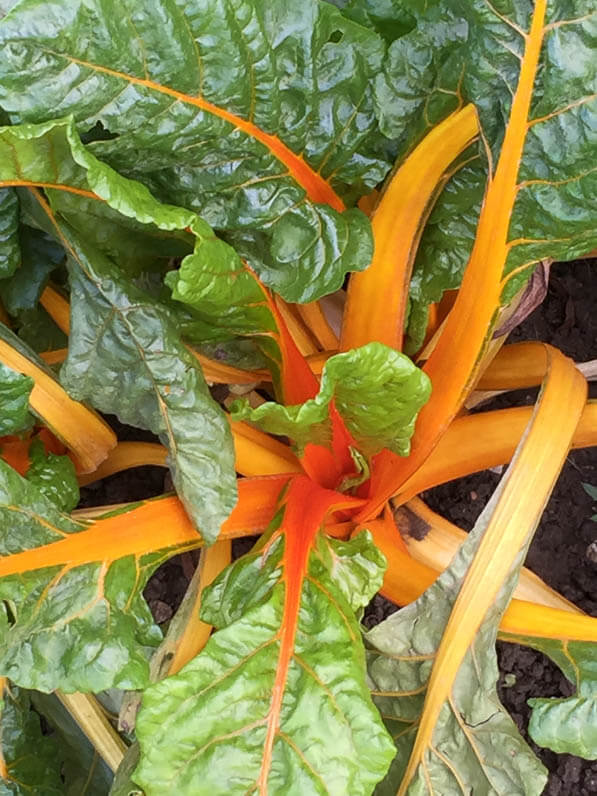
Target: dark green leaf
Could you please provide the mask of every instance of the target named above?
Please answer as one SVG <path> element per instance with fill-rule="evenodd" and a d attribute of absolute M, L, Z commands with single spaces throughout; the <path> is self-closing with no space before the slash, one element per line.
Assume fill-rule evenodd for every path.
<path fill-rule="evenodd" d="M 402 36 L 414 27 L 415 21 L 408 9 L 408 4 L 399 0 L 327 0 L 342 9 L 344 16 L 360 24 L 373 29 L 389 43 Z"/>
<path fill-rule="evenodd" d="M 0 598 L 2 605 L 0 620 L 0 673 L 22 686 L 48 692 L 59 688 L 65 691 L 98 691 L 114 686 L 122 688 L 142 688 L 148 681 L 148 647 L 157 645 L 161 637 L 141 593 L 147 579 L 153 570 L 164 558 L 164 554 L 157 553 L 140 557 L 129 557 L 77 566 L 68 563 L 0 578 Z M 48 544 L 85 528 L 65 515 L 33 485 L 0 460 L 0 554 L 4 556 Z"/>
<path fill-rule="evenodd" d="M 26 310 L 33 310 L 37 305 L 42 292 L 50 275 L 64 259 L 64 250 L 41 231 L 27 226 L 21 226 L 20 232 L 21 250 L 21 258 L 19 267 L 14 275 L 0 284 L 0 295 L 5 308 L 9 314 L 14 315 Z"/>
<path fill-rule="evenodd" d="M 29 396 L 34 384 L 31 378 L 15 371 L 0 362 L 0 436 L 17 433 L 31 427 L 33 419 L 29 411 Z"/>
<path fill-rule="evenodd" d="M 309 301 L 340 286 L 347 271 L 364 269 L 371 258 L 371 238 L 367 219 L 355 209 L 339 212 L 342 204 L 332 200 L 337 209 L 307 198 L 303 185 L 311 179 L 292 153 L 298 153 L 310 168 L 339 191 L 358 195 L 379 182 L 388 170 L 373 108 L 371 79 L 380 69 L 385 44 L 374 32 L 352 22 L 331 6 L 311 0 L 300 3 L 267 3 L 251 0 L 234 9 L 224 0 L 127 2 L 116 10 L 105 0 L 63 0 L 48 7 L 39 0 L 24 0 L 0 25 L 0 40 L 5 56 L 0 67 L 0 102 L 16 121 L 41 121 L 72 112 L 82 132 L 99 122 L 117 138 L 92 143 L 93 150 L 119 170 L 141 180 L 160 198 L 197 210 L 212 226 L 224 231 L 270 286 L 292 301 Z M 291 152 L 274 154 L 275 145 L 259 135 L 276 135 Z M 235 116 L 255 127 L 244 130 L 235 122 Z M 43 32 L 37 22 L 43 13 Z"/>
<path fill-rule="evenodd" d="M 0 189 L 0 279 L 11 276 L 18 267 L 20 260 L 20 250 L 18 233 L 19 221 L 19 207 L 16 192 L 11 188 Z"/>
<path fill-rule="evenodd" d="M 283 618 L 284 588 L 281 573 L 284 540 L 280 537 L 268 547 L 241 558 L 222 574 L 207 595 L 202 615 L 224 627 L 211 638 L 205 650 L 177 675 L 147 689 L 136 725 L 142 753 L 140 765 L 134 776 L 149 796 L 171 790 L 191 796 L 220 792 L 242 794 L 253 791 L 260 773 L 266 726 L 280 648 L 280 624 Z M 353 610 L 366 604 L 379 585 L 384 564 L 367 533 L 349 543 L 337 543 L 319 535 L 309 558 L 308 573 L 303 582 L 297 631 L 288 676 L 293 691 L 284 700 L 266 786 L 270 793 L 308 793 L 369 794 L 386 769 L 394 751 L 373 708 L 363 680 L 364 655 Z M 250 581 L 251 592 L 244 587 Z"/>
<path fill-rule="evenodd" d="M 39 439 L 30 444 L 29 455 L 31 462 L 26 474 L 26 479 L 36 486 L 41 493 L 55 504 L 60 511 L 71 512 L 79 502 L 79 488 L 74 465 L 69 456 L 46 453 L 43 444 Z"/>
<path fill-rule="evenodd" d="M 68 338 L 59 328 L 48 314 L 43 307 L 39 306 L 35 309 L 19 311 L 14 324 L 20 339 L 35 352 L 39 353 L 45 351 L 66 348 L 68 344 Z"/>
<path fill-rule="evenodd" d="M 497 162 L 512 99 L 517 84 L 524 43 L 521 33 L 527 30 L 532 3 L 505 2 L 497 9 L 481 0 L 465 3 L 449 0 L 441 5 L 441 10 L 425 9 L 417 15 L 417 29 L 393 44 L 376 87 L 382 130 L 395 137 L 406 152 L 427 129 L 428 120 L 436 122 L 456 107 L 456 97 L 477 104 L 483 136 L 479 148 L 480 160 L 455 177 L 439 198 L 422 240 L 413 275 L 413 300 L 426 304 L 436 300 L 443 290 L 457 286 L 471 249 L 490 155 L 492 167 Z M 519 176 L 519 184 L 509 232 L 511 247 L 504 273 L 517 273 L 506 285 L 502 301 L 509 302 L 531 274 L 533 265 L 543 259 L 572 260 L 597 246 L 594 218 L 597 211 L 597 171 L 593 166 L 597 151 L 597 133 L 592 121 L 597 101 L 597 67 L 593 54 L 597 45 L 592 0 L 569 0 L 565 3 L 549 2 L 539 73 Z M 411 109 L 416 118 L 403 129 L 401 124 Z M 446 25 L 447 37 L 438 35 L 439 26 Z"/>
<path fill-rule="evenodd" d="M 9 685 L 4 692 L 0 720 L 1 750 L 9 776 L 7 780 L 0 777 L 0 795 L 28 796 L 30 794 L 39 794 L 45 796 L 64 796 L 64 785 L 61 778 L 61 764 L 63 759 L 56 738 L 42 734 L 39 715 L 32 709 L 29 693 L 13 685 Z"/>
<path fill-rule="evenodd" d="M 59 226 L 70 248 L 71 296 L 71 335 L 68 357 L 61 370 L 61 382 L 77 400 L 88 400 L 100 411 L 117 414 L 122 422 L 148 429 L 157 434 L 168 448 L 175 487 L 187 510 L 206 541 L 215 541 L 221 524 L 235 505 L 236 487 L 233 445 L 229 426 L 223 412 L 211 397 L 197 361 L 182 343 L 174 320 L 167 310 L 129 282 L 110 261 L 77 236 L 65 223 Z"/>
<path fill-rule="evenodd" d="M 298 406 L 285 406 L 274 403 L 266 403 L 252 410 L 247 403 L 237 402 L 233 408 L 238 419 L 249 419 L 271 433 L 285 435 L 295 441 L 301 450 L 309 441 L 327 445 L 331 439 L 331 422 L 329 416 L 329 406 L 332 400 L 361 451 L 369 457 L 386 447 L 401 455 L 408 455 L 417 414 L 429 397 L 431 386 L 425 374 L 404 355 L 380 343 L 370 343 L 360 348 L 330 357 L 324 366 L 318 396 Z"/>
<path fill-rule="evenodd" d="M 588 495 L 595 501 L 597 501 L 597 486 L 592 485 L 588 483 L 582 483 L 583 488 Z"/>

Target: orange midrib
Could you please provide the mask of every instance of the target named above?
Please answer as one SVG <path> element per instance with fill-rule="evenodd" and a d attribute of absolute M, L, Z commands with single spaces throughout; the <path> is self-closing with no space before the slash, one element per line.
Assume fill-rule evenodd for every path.
<path fill-rule="evenodd" d="M 0 187 L 32 187 L 65 191 L 100 201 L 106 201 L 91 191 L 59 183 L 42 182 L 14 179 L 0 180 Z"/>
<path fill-rule="evenodd" d="M 180 545 L 201 546 L 202 541 L 177 497 L 170 497 L 149 501 L 130 511 L 110 518 L 97 520 L 89 529 L 74 533 L 58 541 L 10 555 L 0 557 L 0 577 L 61 565 L 71 568 L 95 562 L 114 561 L 129 555 L 142 555 Z M 275 513 L 278 497 L 290 477 L 285 475 L 243 480 L 239 481 L 239 499 L 237 505 L 222 527 L 220 538 L 229 538 L 264 531 Z"/>
<path fill-rule="evenodd" d="M 401 350 L 409 282 L 421 228 L 430 210 L 433 199 L 449 165 L 471 143 L 479 131 L 475 106 L 469 105 L 450 116 L 431 131 L 408 157 L 391 179 L 372 215 L 372 227 L 375 245 L 374 255 L 370 265 L 365 271 L 351 275 L 341 337 L 341 350 L 345 351 L 375 340 L 397 349 Z"/>
<path fill-rule="evenodd" d="M 204 99 L 186 94 L 148 79 L 135 77 L 122 72 L 59 53 L 63 57 L 73 63 L 96 72 L 106 74 L 129 83 L 146 87 L 153 91 L 170 96 L 184 103 L 192 105 L 215 116 L 224 120 L 261 143 L 287 168 L 290 174 L 304 189 L 313 202 L 328 204 L 334 209 L 341 212 L 345 209 L 344 203 L 324 178 L 310 167 L 301 156 L 296 154 L 274 135 L 265 132 L 252 123 Z"/>
<path fill-rule="evenodd" d="M 285 691 L 289 667 L 293 654 L 299 615 L 303 583 L 308 567 L 308 560 L 313 541 L 328 511 L 333 508 L 348 509 L 359 505 L 361 501 L 317 486 L 305 476 L 298 476 L 293 479 L 286 497 L 286 509 L 281 531 L 285 537 L 285 547 L 282 562 L 282 580 L 285 585 L 285 594 L 282 620 L 279 634 L 280 646 L 275 678 L 272 690 L 272 698 L 268 713 L 261 768 L 256 785 L 261 796 L 267 796 L 268 791 L 267 782 L 271 768 L 274 742 L 279 727 L 283 696 Z"/>
<path fill-rule="evenodd" d="M 371 497 L 371 503 L 362 518 L 374 516 L 385 501 L 427 458 L 457 413 L 475 376 L 476 368 L 495 314 L 500 305 L 503 271 L 508 251 L 507 246 L 509 222 L 516 196 L 517 177 L 527 131 L 527 122 L 542 42 L 546 0 L 537 0 L 530 33 L 526 37 L 525 52 L 495 175 L 489 182 L 480 217 L 472 253 L 455 303 L 437 343 L 424 369 L 434 385 L 431 397 L 419 414 L 409 458 L 400 462 L 381 491 Z"/>

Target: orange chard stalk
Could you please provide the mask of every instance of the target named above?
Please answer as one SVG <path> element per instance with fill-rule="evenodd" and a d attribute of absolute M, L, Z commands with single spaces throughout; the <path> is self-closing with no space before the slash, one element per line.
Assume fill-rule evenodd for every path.
<path fill-rule="evenodd" d="M 374 516 L 383 504 L 425 461 L 460 409 L 477 376 L 477 370 L 487 343 L 492 324 L 501 305 L 500 299 L 504 285 L 503 272 L 509 249 L 508 234 L 510 219 L 517 193 L 517 178 L 528 126 L 528 116 L 543 37 L 543 22 L 546 0 L 538 0 L 535 6 L 532 28 L 527 36 L 524 56 L 498 163 L 494 174 L 490 175 L 480 216 L 474 245 L 454 307 L 448 316 L 435 346 L 424 368 L 433 385 L 432 397 L 419 414 L 409 459 L 403 459 L 383 453 L 378 458 L 378 468 L 385 471 L 379 480 L 376 493 L 371 495 L 367 516 Z"/>
<path fill-rule="evenodd" d="M 0 362 L 15 370 L 32 378 L 35 382 L 29 401 L 32 410 L 69 449 L 76 458 L 81 472 L 90 472 L 96 469 L 116 444 L 116 436 L 106 423 L 96 414 L 81 403 L 73 400 L 53 377 L 5 342 L 0 339 Z"/>
<path fill-rule="evenodd" d="M 443 186 L 447 169 L 457 156 L 472 143 L 478 132 L 477 114 L 473 105 L 467 105 L 433 128 L 394 174 L 372 214 L 372 225 L 375 247 L 372 263 L 364 272 L 353 274 L 350 279 L 347 304 L 343 324 L 340 348 L 345 351 L 376 340 L 401 350 L 409 285 L 414 258 L 422 229 L 439 189 Z"/>
<path fill-rule="evenodd" d="M 403 503 L 425 490 L 442 483 L 479 471 L 508 463 L 511 459 L 533 412 L 533 407 L 516 407 L 455 418 L 427 460 L 397 491 L 394 497 L 395 502 Z M 580 448 L 597 445 L 597 402 L 590 401 L 585 406 L 572 439 L 572 448 Z"/>
<path fill-rule="evenodd" d="M 175 496 L 146 501 L 127 512 L 95 521 L 88 529 L 67 535 L 58 531 L 64 538 L 49 544 L 0 557 L 0 577 L 61 565 L 70 568 L 100 561 L 114 561 L 129 555 L 144 555 L 154 551 L 172 548 L 190 549 L 202 546 L 203 542 L 192 524 L 181 503 Z M 219 539 L 229 539 L 263 532 L 271 521 L 277 509 L 280 493 L 289 481 L 289 475 L 241 480 L 238 485 L 239 497 L 237 505 L 223 525 Z"/>
<path fill-rule="evenodd" d="M 405 793 L 428 748 L 440 712 L 451 691 L 457 672 L 487 613 L 538 523 L 565 459 L 586 398 L 587 383 L 570 360 L 555 352 L 550 362 L 544 388 L 531 421 L 508 472 L 499 488 L 495 505 L 456 599 L 436 655 L 428 684 L 424 706 L 412 752 L 399 793 Z M 534 29 L 540 4 L 535 8 Z"/>
<path fill-rule="evenodd" d="M 323 350 L 337 350 L 339 342 L 336 334 L 331 327 L 323 312 L 320 304 L 317 300 L 306 304 L 299 304 L 295 305 L 297 311 L 301 317 L 305 325 L 315 339 L 319 346 Z"/>
<path fill-rule="evenodd" d="M 68 300 L 50 286 L 46 286 L 40 298 L 40 302 L 43 307 L 63 333 L 68 336 L 70 332 L 70 308 Z"/>

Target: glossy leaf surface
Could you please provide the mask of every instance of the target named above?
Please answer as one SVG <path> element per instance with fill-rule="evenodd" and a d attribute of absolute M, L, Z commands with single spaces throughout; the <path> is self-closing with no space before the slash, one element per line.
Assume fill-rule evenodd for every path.
<path fill-rule="evenodd" d="M 27 480 L 37 487 L 37 489 L 57 506 L 60 511 L 69 512 L 75 508 L 79 501 L 79 489 L 74 464 L 68 456 L 45 451 L 43 443 L 38 439 L 33 442 L 29 449 L 30 465 L 26 474 Z"/>
<path fill-rule="evenodd" d="M 370 79 L 380 68 L 384 47 L 378 35 L 347 20 L 335 8 L 318 2 L 269 4 L 250 0 L 235 8 L 222 0 L 141 2 L 116 6 L 105 0 L 58 3 L 48 7 L 31 0 L 21 4 L 1 23 L 0 40 L 6 54 L 0 73 L 0 103 L 16 120 L 39 121 L 72 112 L 82 132 L 99 122 L 117 138 L 93 143 L 94 150 L 119 170 L 142 180 L 162 199 L 194 208 L 213 226 L 227 231 L 238 250 L 251 261 L 263 280 L 290 301 L 308 301 L 339 287 L 346 271 L 364 268 L 370 259 L 371 243 L 367 220 L 357 209 L 346 210 L 335 188 L 374 186 L 389 167 L 381 155 L 371 93 Z M 40 12 L 45 19 L 42 33 L 38 24 Z M 131 24 L 120 24 L 123 15 Z"/>
<path fill-rule="evenodd" d="M 161 635 L 141 594 L 147 578 L 165 555 L 159 552 L 140 556 L 119 557 L 116 551 L 116 557 L 78 566 L 64 563 L 20 574 L 0 578 L 0 598 L 3 602 L 0 632 L 0 672 L 21 686 L 43 691 L 61 689 L 65 691 L 96 691 L 111 687 L 142 688 L 148 680 L 148 649 L 160 642 Z M 44 545 L 83 531 L 85 526 L 65 516 L 32 484 L 22 478 L 4 462 L 0 461 L 0 553 L 4 556 Z"/>
<path fill-rule="evenodd" d="M 301 448 L 309 442 L 329 444 L 332 435 L 329 408 L 332 402 L 361 451 L 368 456 L 386 447 L 402 455 L 407 455 L 418 411 L 429 397 L 431 386 L 428 379 L 407 357 L 380 343 L 371 343 L 357 349 L 330 357 L 324 366 L 318 396 L 300 405 L 290 406 L 268 403 L 252 410 L 246 406 L 238 408 L 238 417 L 252 420 L 270 432 L 289 436 Z"/>
<path fill-rule="evenodd" d="M 412 136 L 412 131 L 448 114 L 459 98 L 477 104 L 483 136 L 479 149 L 480 158 L 454 177 L 446 190 L 439 198 L 424 236 L 414 272 L 413 285 L 416 300 L 427 303 L 438 300 L 443 289 L 456 287 L 471 250 L 486 177 L 496 164 L 520 68 L 520 60 L 529 26 L 531 4 L 508 3 L 500 10 L 482 2 L 449 2 L 417 14 L 417 29 L 393 44 L 376 88 L 382 128 L 386 134 L 400 136 L 401 120 L 411 112 L 417 119 L 402 136 Z M 593 54 L 597 43 L 592 0 L 547 4 L 539 68 L 541 76 L 531 107 L 509 232 L 509 249 L 504 273 L 518 272 L 502 298 L 509 301 L 531 273 L 528 267 L 547 257 L 570 261 L 597 245 L 594 223 L 597 176 L 594 166 L 597 138 L 592 120 L 596 108 L 597 68 Z"/>
<path fill-rule="evenodd" d="M 68 357 L 61 371 L 62 382 L 77 400 L 88 399 L 100 410 L 117 414 L 123 422 L 149 429 L 158 435 L 169 451 L 169 460 L 176 488 L 194 522 L 208 541 L 215 540 L 221 524 L 233 508 L 236 497 L 233 447 L 228 424 L 221 410 L 211 397 L 197 362 L 182 344 L 174 321 L 165 310 L 123 278 L 113 264 L 62 226 L 62 232 L 68 241 L 71 259 L 71 293 L 72 333 Z"/>
<path fill-rule="evenodd" d="M 9 685 L 4 692 L 0 717 L 1 752 L 6 768 L 6 776 L 0 775 L 0 791 L 3 795 L 24 796 L 37 793 L 49 796 L 64 796 L 64 784 L 61 778 L 62 757 L 56 738 L 42 733 L 39 715 L 32 710 L 30 697 L 27 692 L 13 685 Z"/>
<path fill-rule="evenodd" d="M 20 259 L 20 249 L 18 233 L 19 221 L 19 207 L 16 192 L 12 189 L 0 189 L 0 278 L 5 278 L 12 275 L 19 265 Z"/>
<path fill-rule="evenodd" d="M 22 431 L 32 425 L 33 419 L 29 411 L 29 396 L 34 384 L 33 379 L 15 371 L 0 362 L 0 437 Z"/>
<path fill-rule="evenodd" d="M 206 595 L 201 617 L 219 628 L 204 650 L 178 674 L 146 690 L 137 726 L 143 757 L 134 777 L 149 796 L 173 787 L 180 794 L 279 792 L 368 794 L 386 770 L 394 751 L 372 704 L 364 682 L 364 655 L 354 611 L 366 604 L 381 582 L 384 562 L 366 533 L 349 543 L 335 542 L 316 534 L 325 504 L 341 506 L 342 496 L 311 485 L 303 477 L 290 486 L 283 523 L 262 548 L 239 559 L 218 578 Z"/>

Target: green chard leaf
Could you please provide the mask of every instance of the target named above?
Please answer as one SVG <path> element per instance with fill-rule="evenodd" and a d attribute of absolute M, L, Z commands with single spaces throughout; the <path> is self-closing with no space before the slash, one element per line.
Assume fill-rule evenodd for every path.
<path fill-rule="evenodd" d="M 19 221 L 19 207 L 18 200 L 15 190 L 11 188 L 1 188 L 0 193 L 0 280 L 12 275 L 19 265 L 21 255 L 18 235 Z"/>
<path fill-rule="evenodd" d="M 197 210 L 212 226 L 223 232 L 269 286 L 291 301 L 310 301 L 341 286 L 346 272 L 365 269 L 371 258 L 372 244 L 368 219 L 356 208 L 345 209 L 344 201 L 368 191 L 384 177 L 389 167 L 374 113 L 371 80 L 380 68 L 385 47 L 379 35 L 349 20 L 332 6 L 311 0 L 298 4 L 249 0 L 234 10 L 225 0 L 126 1 L 115 15 L 106 0 L 62 0 L 49 7 L 37 0 L 23 0 L 0 24 L 0 42 L 4 55 L 0 68 L 0 103 L 15 121 L 41 121 L 72 112 L 82 133 L 99 123 L 114 137 L 90 143 L 92 150 L 120 171 L 145 183 L 159 198 Z M 40 12 L 45 19 L 42 33 L 38 23 Z"/>
<path fill-rule="evenodd" d="M 520 68 L 520 60 L 532 5 L 509 2 L 498 10 L 481 0 L 466 3 L 450 0 L 437 8 L 411 9 L 417 17 L 417 28 L 392 44 L 375 89 L 381 131 L 397 140 L 405 155 L 427 130 L 464 102 L 474 102 L 479 113 L 482 134 L 478 149 L 479 156 L 456 173 L 438 199 L 423 235 L 413 271 L 412 299 L 424 306 L 439 299 L 443 290 L 457 287 L 472 247 L 486 178 L 497 160 Z M 585 254 L 597 245 L 594 220 L 597 209 L 597 171 L 593 166 L 597 150 L 597 135 L 593 121 L 597 100 L 597 66 L 593 56 L 597 42 L 593 0 L 570 0 L 564 4 L 549 0 L 539 69 L 542 78 L 532 104 L 509 235 L 512 244 L 503 275 L 513 274 L 504 287 L 503 303 L 510 301 L 529 277 L 535 264 L 545 258 L 568 261 Z M 413 327 L 412 351 L 420 340 Z"/>
<path fill-rule="evenodd" d="M 33 418 L 29 411 L 29 396 L 34 385 L 33 379 L 15 371 L 0 362 L 0 436 L 18 433 L 31 427 L 33 423 Z"/>
<path fill-rule="evenodd" d="M 373 29 L 389 43 L 402 36 L 413 28 L 415 24 L 414 18 L 408 9 L 408 4 L 397 0 L 325 0 L 341 9 L 344 16 L 362 25 Z"/>
<path fill-rule="evenodd" d="M 198 363 L 181 341 L 175 320 L 167 310 L 129 282 L 110 261 L 81 239 L 64 223 L 59 226 L 68 247 L 71 282 L 71 335 L 68 357 L 60 372 L 62 384 L 76 400 L 88 400 L 101 411 L 117 414 L 122 422 L 148 429 L 159 436 L 168 449 L 174 485 L 189 514 L 207 542 L 215 541 L 221 525 L 236 503 L 236 482 L 233 444 L 230 429 L 224 413 L 211 397 Z"/>
<path fill-rule="evenodd" d="M 169 791 L 196 796 L 217 792 L 242 794 L 260 789 L 264 792 L 369 794 L 384 774 L 394 751 L 372 704 L 364 680 L 364 654 L 354 610 L 363 607 L 379 587 L 385 562 L 366 532 L 349 543 L 332 541 L 317 532 L 326 510 L 341 503 L 342 496 L 320 488 L 300 476 L 289 487 L 284 515 L 261 547 L 238 560 L 221 575 L 205 594 L 201 617 L 219 628 L 203 651 L 176 675 L 146 689 L 136 725 L 142 758 L 133 778 L 149 796 Z"/>
<path fill-rule="evenodd" d="M 39 489 L 40 493 L 44 495 L 56 505 L 62 512 L 71 512 L 79 502 L 79 488 L 74 465 L 72 461 L 68 456 L 45 452 L 42 440 L 34 440 L 29 449 L 29 455 L 31 462 L 25 478 Z"/>
<path fill-rule="evenodd" d="M 21 199 L 29 218 L 60 241 L 67 251 L 71 285 L 71 338 L 68 358 L 61 371 L 62 382 L 77 400 L 88 399 L 99 410 L 117 414 L 122 421 L 149 429 L 161 436 L 169 450 L 175 485 L 189 513 L 208 541 L 215 540 L 221 523 L 230 512 L 236 500 L 233 444 L 225 416 L 210 396 L 197 361 L 184 347 L 173 315 L 146 292 L 134 286 L 125 273 L 57 213 L 52 212 L 39 195 L 24 190 Z M 190 211 L 158 203 L 144 186 L 122 177 L 87 152 L 68 119 L 44 124 L 0 128 L 0 149 L 12 152 L 12 158 L 0 167 L 0 181 L 17 178 L 39 184 L 64 185 L 102 198 L 111 211 L 140 224 L 166 230 L 191 230 L 196 235 L 198 252 L 215 240 L 211 229 Z M 51 202 L 60 192 L 56 189 L 47 189 Z"/>
<path fill-rule="evenodd" d="M 7 158 L 0 161 L 0 183 L 26 179 L 33 184 L 54 185 L 59 188 L 45 188 L 54 212 L 62 218 L 91 246 L 121 265 L 123 260 L 119 242 L 133 247 L 142 259 L 151 247 L 159 249 L 161 235 L 184 235 L 184 241 L 169 237 L 164 240 L 171 247 L 162 251 L 171 255 L 187 254 L 194 234 L 194 251 L 184 259 L 180 270 L 169 273 L 167 280 L 176 301 L 177 323 L 182 333 L 196 343 L 210 341 L 231 342 L 239 335 L 256 335 L 260 346 L 276 368 L 280 357 L 274 344 L 263 335 L 276 328 L 272 315 L 263 304 L 263 290 L 233 248 L 216 238 L 209 226 L 190 211 L 157 202 L 143 185 L 123 177 L 97 159 L 82 145 L 70 119 L 64 119 L 38 125 L 22 125 L 0 129 L 0 156 L 5 151 Z M 30 193 L 20 188 L 22 205 L 28 221 L 54 233 Z M 87 223 L 80 223 L 73 200 L 95 205 L 105 224 L 95 223 L 88 211 Z M 12 301 L 23 305 L 22 287 L 17 286 Z M 131 275 L 131 257 L 125 256 L 124 261 L 127 278 Z M 37 317 L 27 317 L 27 327 L 39 327 Z M 109 240 L 104 240 L 104 230 L 110 231 Z M 177 249 L 169 244 L 178 246 L 184 242 L 185 249 Z M 44 277 L 33 279 L 38 286 Z"/>
<path fill-rule="evenodd" d="M 532 709 L 529 725 L 529 734 L 534 742 L 555 752 L 575 755 L 590 760 L 597 759 L 597 644 L 589 642 L 564 641 L 556 639 L 529 637 L 500 633 L 500 640 L 527 645 L 548 656 L 562 671 L 576 689 L 576 694 L 565 698 L 535 698 L 527 700 Z"/>
<path fill-rule="evenodd" d="M 161 633 L 153 621 L 141 592 L 150 574 L 169 555 L 162 550 L 146 555 L 118 557 L 117 545 L 111 559 L 108 538 L 95 562 L 86 564 L 65 563 L 33 569 L 26 565 L 12 566 L 16 574 L 1 574 L 11 571 L 12 555 L 62 540 L 85 530 L 86 526 L 71 519 L 60 511 L 39 489 L 0 460 L 0 555 L 4 557 L 0 575 L 0 675 L 6 676 L 22 687 L 48 692 L 53 690 L 95 692 L 112 687 L 125 688 L 143 688 L 149 680 L 148 650 L 160 643 Z"/>
<path fill-rule="evenodd" d="M 12 277 L 0 282 L 0 294 L 5 309 L 10 315 L 15 316 L 22 312 L 33 310 L 37 307 L 41 295 L 51 274 L 64 261 L 64 250 L 43 232 L 23 224 L 20 229 L 21 255 L 19 267 Z"/>
<path fill-rule="evenodd" d="M 493 796 L 516 793 L 526 796 L 540 796 L 546 781 L 546 771 L 521 736 L 515 724 L 499 701 L 496 688 L 498 673 L 495 644 L 499 622 L 514 589 L 518 570 L 524 559 L 526 548 L 519 553 L 509 576 L 488 612 L 454 679 L 449 697 L 443 705 L 430 739 L 424 765 L 419 767 L 406 792 L 412 794 L 436 792 L 442 794 L 478 792 Z M 501 484 L 449 566 L 419 599 L 389 617 L 366 634 L 370 683 L 374 700 L 396 744 L 397 754 L 386 778 L 376 791 L 381 796 L 395 794 L 403 780 L 424 706 L 428 682 L 440 642 L 463 580 L 505 481 Z M 495 766 L 495 751 L 500 748 L 500 765 Z"/>
<path fill-rule="evenodd" d="M 8 777 L 4 778 L 0 775 L 0 795 L 26 796 L 30 794 L 44 794 L 44 796 L 64 796 L 64 784 L 61 778 L 61 767 L 63 759 L 56 737 L 42 734 L 39 715 L 32 709 L 30 695 L 24 690 L 10 684 L 4 691 L 0 719 L 1 755 L 6 766 Z"/>
<path fill-rule="evenodd" d="M 429 379 L 409 358 L 381 343 L 370 343 L 357 349 L 330 357 L 323 368 L 319 393 L 316 397 L 296 406 L 285 406 L 274 403 L 266 403 L 253 410 L 246 402 L 236 401 L 232 408 L 236 419 L 248 419 L 271 433 L 285 435 L 297 443 L 300 450 L 308 443 L 330 444 L 332 424 L 328 411 L 332 401 L 362 453 L 369 457 L 386 447 L 401 455 L 408 455 L 417 413 L 428 399 L 431 389 Z"/>

